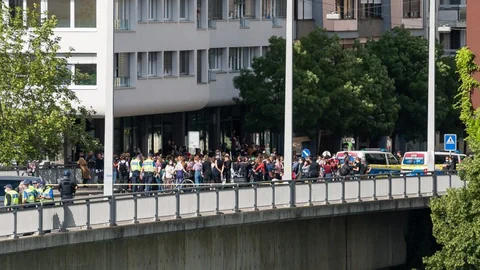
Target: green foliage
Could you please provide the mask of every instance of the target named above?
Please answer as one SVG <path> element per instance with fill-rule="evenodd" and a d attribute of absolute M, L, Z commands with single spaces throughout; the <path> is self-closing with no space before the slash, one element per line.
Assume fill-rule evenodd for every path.
<path fill-rule="evenodd" d="M 424 140 L 426 135 L 427 123 L 428 75 L 428 41 L 419 37 L 412 36 L 409 30 L 399 27 L 397 27 L 390 32 L 387 32 L 377 41 L 372 40 L 368 42 L 366 47 L 370 53 L 376 55 L 387 69 L 389 77 L 394 80 L 395 86 L 395 93 L 400 109 L 394 130 L 395 133 L 404 135 L 407 140 Z M 440 58 L 442 52 L 437 49 L 437 65 L 443 68 L 437 68 L 436 103 L 436 122 L 439 123 L 443 121 L 452 106 L 451 99 L 450 102 L 444 94 L 444 85 L 443 80 L 449 76 L 448 72 Z"/>
<path fill-rule="evenodd" d="M 48 18 L 40 22 L 38 13 L 17 8 L 14 13 L 2 4 L 0 11 L 0 17 L 9 22 L 0 24 L 0 164 L 9 164 L 14 160 L 20 163 L 34 159 L 41 159 L 46 156 L 55 156 L 62 148 L 65 140 L 70 143 L 78 143 L 88 148 L 95 148 L 99 143 L 85 132 L 85 124 L 89 119 L 93 111 L 82 107 L 74 92 L 67 87 L 73 79 L 71 73 L 67 67 L 67 60 L 56 56 L 60 49 L 59 38 L 55 36 L 53 31 L 56 24 L 55 17 Z M 28 20 L 24 21 L 24 12 Z"/>
<path fill-rule="evenodd" d="M 459 167 L 459 174 L 462 180 L 468 181 L 468 187 L 448 190 L 447 196 L 436 198 L 431 201 L 433 232 L 438 243 L 442 245 L 442 249 L 431 257 L 423 259 L 429 269 L 477 269 L 480 264 L 480 158 L 467 158 Z M 475 64 L 473 53 L 467 48 L 463 48 L 457 54 L 456 58 L 457 70 L 461 84 L 458 90 L 458 102 L 455 107 L 460 109 L 460 118 L 466 127 L 467 141 L 471 150 L 476 155 L 480 154 L 480 110 L 474 110 L 471 101 L 471 92 L 480 85 L 472 76 L 474 72 L 479 71 L 479 67 Z"/>
<path fill-rule="evenodd" d="M 317 29 L 294 44 L 293 67 L 293 125 L 296 132 L 310 135 L 320 129 L 343 134 L 347 133 L 377 137 L 391 133 L 399 110 L 393 93 L 393 81 L 389 78 L 386 70 L 376 56 L 358 46 L 355 50 L 349 51 L 342 48 L 337 37 L 328 35 L 325 31 Z M 239 98 L 235 101 L 248 106 L 249 110 L 246 115 L 246 126 L 251 131 L 261 131 L 266 130 L 279 131 L 283 129 L 284 104 L 285 50 L 285 40 L 278 37 L 271 37 L 269 50 L 265 56 L 255 59 L 251 70 L 242 70 L 240 75 L 234 79 L 234 86 L 240 90 Z"/>

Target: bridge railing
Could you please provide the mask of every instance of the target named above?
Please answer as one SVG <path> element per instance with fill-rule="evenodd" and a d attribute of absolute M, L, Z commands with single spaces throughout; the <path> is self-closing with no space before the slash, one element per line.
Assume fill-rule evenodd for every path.
<path fill-rule="evenodd" d="M 65 231 L 69 229 L 88 229 L 99 226 L 115 226 L 119 224 L 137 223 L 142 220 L 158 221 L 164 219 L 201 216 L 203 214 L 217 214 L 280 208 L 288 207 L 357 202 L 365 200 L 388 200 L 401 198 L 425 196 L 436 196 L 445 193 L 448 188 L 464 187 L 466 183 L 456 175 L 449 174 L 441 175 L 433 174 L 413 176 L 405 175 L 389 175 L 312 179 L 231 184 L 211 186 L 207 185 L 169 190 L 122 194 L 115 194 L 111 196 L 94 196 L 57 202 L 53 205 L 43 204 L 33 204 L 25 206 L 4 207 L 0 208 L 0 236 L 16 238 L 25 234 L 35 233 L 40 235 L 53 230 Z"/>
<path fill-rule="evenodd" d="M 72 164 L 52 164 L 50 165 L 41 165 L 36 168 L 33 173 L 29 168 L 24 166 L 4 167 L 0 167 L 0 176 L 34 176 L 42 178 L 46 183 L 51 184 L 57 184 L 58 180 L 62 178 L 65 170 L 70 170 L 71 178 L 81 183 L 81 171 L 78 165 Z"/>

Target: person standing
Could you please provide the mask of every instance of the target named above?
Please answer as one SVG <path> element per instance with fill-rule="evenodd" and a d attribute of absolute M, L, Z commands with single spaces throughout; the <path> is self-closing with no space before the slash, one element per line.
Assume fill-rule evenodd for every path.
<path fill-rule="evenodd" d="M 141 173 L 144 177 L 145 189 L 146 192 L 151 191 L 151 184 L 152 184 L 155 171 L 155 163 L 153 159 L 153 153 L 149 153 L 148 158 L 144 161 L 142 166 Z"/>
<path fill-rule="evenodd" d="M 260 158 L 257 158 L 255 164 L 253 168 L 254 180 L 255 182 L 259 182 L 263 181 L 263 176 L 265 172 L 265 168 L 264 164 Z"/>
<path fill-rule="evenodd" d="M 95 162 L 95 170 L 98 181 L 99 184 L 103 184 L 104 174 L 104 161 L 103 154 L 101 153 L 99 153 Z"/>
<path fill-rule="evenodd" d="M 126 189 L 124 184 L 128 184 L 129 172 L 130 174 L 129 164 L 127 160 L 126 161 L 126 156 L 123 154 L 122 154 L 119 161 L 118 166 L 119 184 L 121 184 L 119 190 L 123 191 L 127 190 Z"/>
<path fill-rule="evenodd" d="M 41 184 L 40 202 L 45 203 L 43 204 L 53 205 L 54 197 L 53 189 L 43 181 L 41 181 L 40 186 Z"/>
<path fill-rule="evenodd" d="M 64 175 L 62 179 L 59 184 L 58 189 L 60 193 L 61 197 L 62 200 L 67 199 L 73 199 L 75 195 L 77 189 L 77 185 L 74 180 L 70 180 L 70 171 L 65 169 L 64 174 Z"/>
<path fill-rule="evenodd" d="M 19 195 L 17 191 L 13 190 L 13 188 L 11 184 L 8 184 L 4 187 L 5 195 L 4 205 L 5 207 L 10 206 L 14 206 L 19 204 Z"/>
<path fill-rule="evenodd" d="M 202 166 L 203 177 L 203 181 L 206 183 L 211 183 L 212 175 L 212 164 L 208 155 L 205 155 L 204 158 Z"/>
<path fill-rule="evenodd" d="M 131 181 L 132 185 L 132 192 L 136 192 L 137 190 L 137 185 L 136 185 L 141 179 L 141 172 L 142 168 L 141 161 L 141 155 L 137 155 L 135 159 L 131 161 L 130 166 L 132 173 Z"/>
<path fill-rule="evenodd" d="M 82 154 L 77 162 L 78 166 L 79 165 L 82 175 L 82 184 L 85 185 L 86 185 L 91 178 L 90 170 L 88 169 L 88 165 L 86 161 L 83 156 Z"/>
<path fill-rule="evenodd" d="M 23 204 L 31 204 L 35 203 L 36 193 L 37 193 L 30 180 L 24 180 L 25 190 L 24 188 L 23 195 Z"/>
<path fill-rule="evenodd" d="M 220 157 L 221 156 L 217 155 L 216 158 L 214 165 L 213 171 L 213 175 L 214 183 L 217 184 L 221 183 L 222 181 L 221 179 L 223 174 L 224 166 L 223 162 Z"/>
<path fill-rule="evenodd" d="M 87 164 L 90 174 L 90 180 L 91 178 L 94 185 L 96 182 L 95 176 L 96 160 L 93 151 L 90 151 L 88 154 L 87 158 L 86 160 Z"/>
<path fill-rule="evenodd" d="M 229 154 L 226 154 L 224 158 L 224 174 L 226 183 L 228 184 L 231 182 L 231 178 L 232 160 L 230 158 Z"/>
<path fill-rule="evenodd" d="M 184 180 L 184 175 L 186 172 L 185 168 L 183 163 L 184 163 L 183 157 L 179 156 L 177 162 L 175 166 L 176 178 L 176 183 L 178 184 L 182 184 Z"/>
<path fill-rule="evenodd" d="M 194 177 L 195 183 L 198 187 L 203 181 L 202 180 L 202 164 L 200 159 L 197 155 L 196 157 L 195 155 L 193 168 L 194 172 Z"/>

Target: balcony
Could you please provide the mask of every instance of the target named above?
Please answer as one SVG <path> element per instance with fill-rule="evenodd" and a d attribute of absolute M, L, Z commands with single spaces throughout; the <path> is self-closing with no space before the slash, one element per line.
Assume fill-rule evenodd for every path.
<path fill-rule="evenodd" d="M 115 20 L 114 21 L 114 29 L 117 30 L 129 30 L 130 28 L 129 21 L 130 20 L 126 19 L 117 20 L 119 19 Z"/>
<path fill-rule="evenodd" d="M 115 78 L 114 79 L 114 88 L 129 87 L 130 85 L 130 78 L 128 77 L 117 77 Z"/>

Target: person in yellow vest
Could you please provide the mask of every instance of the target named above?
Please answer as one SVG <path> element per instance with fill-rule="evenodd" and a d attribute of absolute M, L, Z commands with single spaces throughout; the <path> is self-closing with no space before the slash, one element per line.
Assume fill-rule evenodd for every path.
<path fill-rule="evenodd" d="M 132 192 L 136 192 L 137 190 L 137 186 L 136 184 L 140 182 L 141 178 L 142 165 L 141 162 L 141 155 L 137 155 L 137 157 L 133 160 L 131 161 L 130 166 L 132 174 L 131 180 L 132 186 Z"/>
<path fill-rule="evenodd" d="M 25 186 L 25 188 L 23 192 L 23 199 L 22 203 L 25 204 L 31 204 L 35 203 L 36 193 L 36 191 L 32 184 L 30 180 L 24 180 L 23 182 Z"/>
<path fill-rule="evenodd" d="M 149 153 L 148 159 L 144 160 L 143 163 L 142 167 L 141 174 L 143 174 L 145 186 L 145 190 L 146 192 L 151 191 L 151 184 L 153 181 L 153 177 L 155 173 L 155 163 L 153 159 L 153 153 Z"/>
<path fill-rule="evenodd" d="M 7 184 L 4 188 L 5 189 L 5 193 L 4 206 L 14 206 L 19 204 L 19 195 L 13 188 L 11 184 Z"/>
<path fill-rule="evenodd" d="M 36 179 L 32 181 L 35 192 L 35 202 L 40 202 L 41 198 L 40 199 L 43 189 L 41 185 L 41 181 Z"/>
<path fill-rule="evenodd" d="M 54 200 L 54 196 L 53 189 L 43 181 L 41 183 L 41 190 L 40 197 L 40 201 L 46 205 L 53 205 Z"/>

